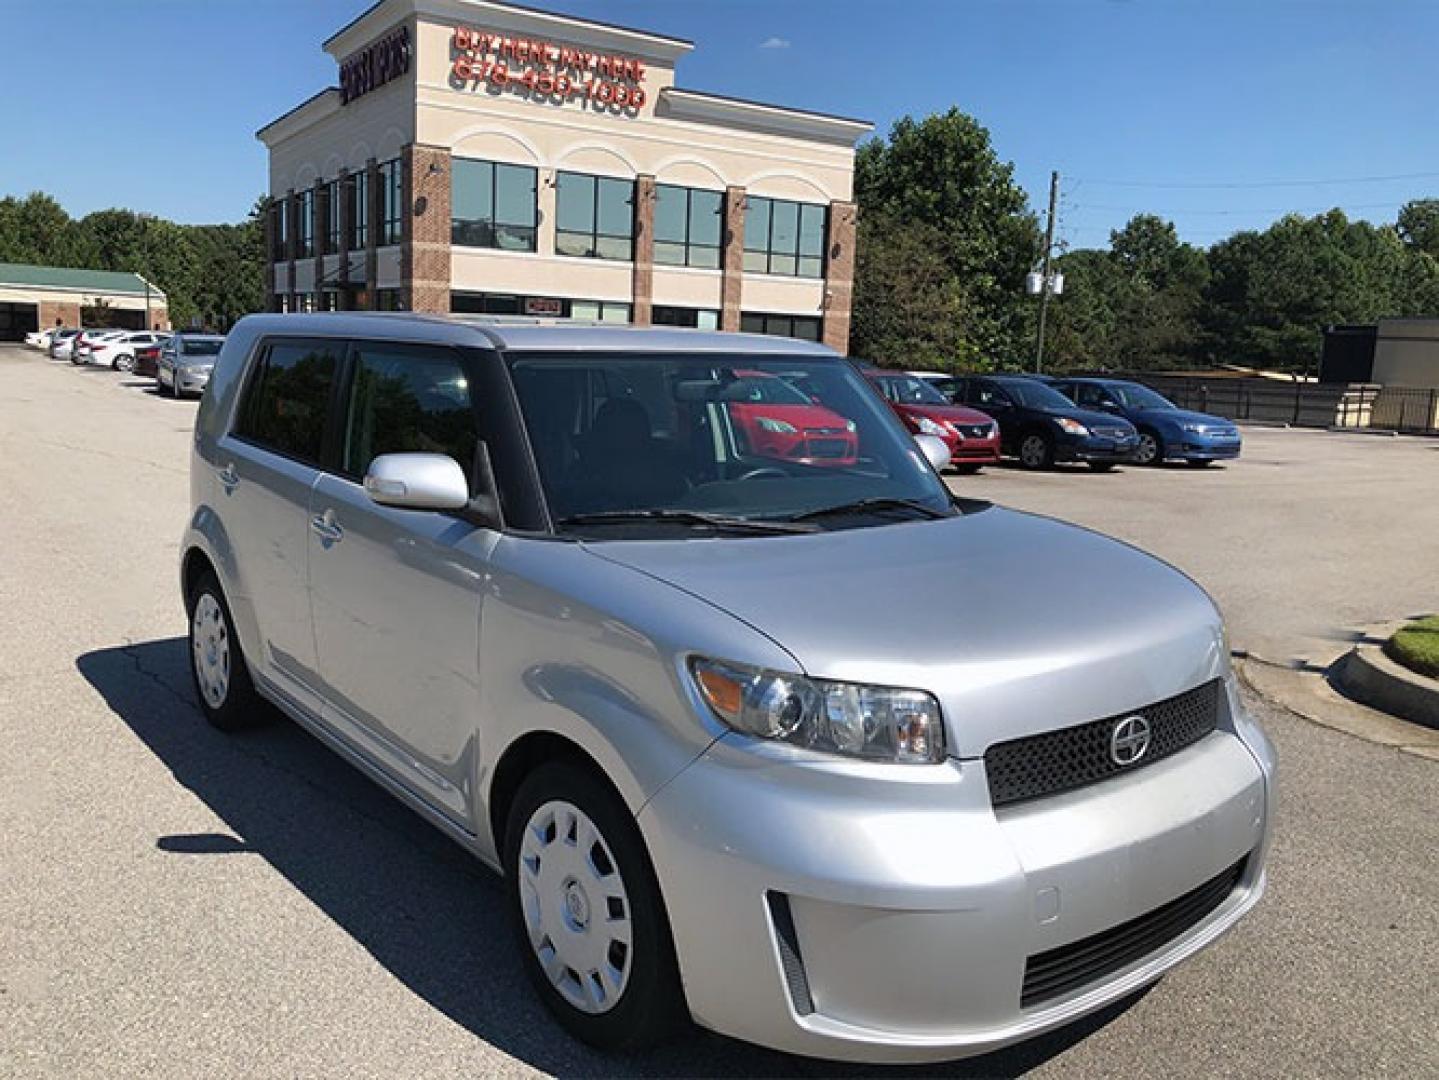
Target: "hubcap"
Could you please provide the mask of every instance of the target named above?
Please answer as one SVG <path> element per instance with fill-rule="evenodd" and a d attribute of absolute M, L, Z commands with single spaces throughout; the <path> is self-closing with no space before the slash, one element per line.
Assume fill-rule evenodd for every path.
<path fill-rule="evenodd" d="M 626 988 L 632 966 L 632 927 L 630 906 L 624 884 L 611 851 L 599 829 L 585 813 L 566 801 L 555 800 L 538 807 L 526 825 L 519 855 L 519 892 L 523 918 L 531 945 L 548 980 L 568 1003 L 587 1014 L 602 1014 L 613 1008 Z"/>
<path fill-rule="evenodd" d="M 220 708 L 226 699 L 230 670 L 230 651 L 228 631 L 223 611 L 215 597 L 207 591 L 199 598 L 193 615 L 191 633 L 194 668 L 201 691 L 210 708 Z"/>
<path fill-rule="evenodd" d="M 1158 455 L 1158 447 L 1155 438 L 1148 434 L 1140 434 L 1136 455 L 1139 464 L 1151 464 Z"/>
<path fill-rule="evenodd" d="M 1045 443 L 1039 436 L 1029 436 L 1023 443 L 1021 449 L 1021 460 L 1026 466 L 1037 467 L 1043 463 L 1045 456 Z"/>

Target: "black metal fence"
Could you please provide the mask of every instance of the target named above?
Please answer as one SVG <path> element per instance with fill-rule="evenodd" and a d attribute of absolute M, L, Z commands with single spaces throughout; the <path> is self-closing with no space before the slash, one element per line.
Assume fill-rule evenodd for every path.
<path fill-rule="evenodd" d="M 1395 430 L 1408 433 L 1439 434 L 1439 389 L 1390 387 L 1367 384 L 1321 384 L 1306 382 L 1285 382 L 1254 378 L 1213 378 L 1137 373 L 1127 376 L 1164 394 L 1179 406 L 1235 420 L 1286 424 L 1305 427 Z"/>

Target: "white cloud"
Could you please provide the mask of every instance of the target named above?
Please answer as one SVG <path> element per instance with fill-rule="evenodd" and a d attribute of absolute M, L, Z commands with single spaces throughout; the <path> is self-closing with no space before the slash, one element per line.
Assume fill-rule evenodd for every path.
<path fill-rule="evenodd" d="M 791 47 L 791 42 L 787 39 L 782 38 L 775 36 L 771 36 L 761 43 L 758 47 L 765 50 L 782 49 L 787 49 Z"/>

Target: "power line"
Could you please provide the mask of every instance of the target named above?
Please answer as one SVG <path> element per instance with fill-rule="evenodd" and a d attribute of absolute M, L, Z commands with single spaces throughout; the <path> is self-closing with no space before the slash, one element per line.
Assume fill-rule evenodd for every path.
<path fill-rule="evenodd" d="M 1097 203 L 1076 204 L 1076 208 L 1152 214 L 1162 216 L 1186 214 L 1210 216 L 1243 216 L 1253 214 L 1317 213 L 1335 209 L 1357 210 L 1399 207 L 1409 200 L 1389 200 L 1375 203 L 1332 203 L 1309 206 L 1296 206 L 1222 210 L 1191 208 L 1169 208 L 1161 211 L 1153 208 Z"/>
<path fill-rule="evenodd" d="M 1110 180 L 1103 179 L 1079 178 L 1083 182 L 1098 186 L 1138 188 L 1195 189 L 1241 189 L 1314 186 L 1392 182 L 1439 178 L 1439 172 L 1431 171 L 1392 175 L 1321 179 L 1208 182 Z"/>

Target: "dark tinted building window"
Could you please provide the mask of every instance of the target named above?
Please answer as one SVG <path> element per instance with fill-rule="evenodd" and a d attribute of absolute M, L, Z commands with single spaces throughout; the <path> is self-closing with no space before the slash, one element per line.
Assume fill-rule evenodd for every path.
<path fill-rule="evenodd" d="M 358 346 L 350 394 L 342 453 L 342 470 L 352 477 L 362 477 L 375 457 L 385 453 L 422 452 L 445 454 L 456 460 L 468 471 L 473 460 L 478 437 L 467 377 L 457 357 L 449 351 L 375 344 Z"/>
<path fill-rule="evenodd" d="M 378 247 L 401 243 L 403 189 L 400 159 L 394 159 L 379 165 L 381 204 L 381 216 Z"/>
<path fill-rule="evenodd" d="M 285 201 L 281 200 L 272 205 L 271 209 L 272 221 L 272 238 L 273 246 L 271 254 L 272 261 L 278 262 L 288 260 L 289 215 L 287 211 L 288 206 Z"/>
<path fill-rule="evenodd" d="M 296 238 L 296 258 L 302 258 L 314 256 L 314 193 L 312 188 L 298 193 L 295 198 L 297 223 Z"/>
<path fill-rule="evenodd" d="M 824 250 L 827 215 L 827 208 L 821 205 L 751 196 L 746 201 L 747 206 L 744 233 L 744 269 L 749 272 L 817 278 L 824 275 Z"/>
<path fill-rule="evenodd" d="M 537 173 L 534 167 L 511 165 L 456 157 L 452 162 L 452 243 L 459 246 L 483 247 L 532 252 L 536 249 L 537 192 Z"/>
<path fill-rule="evenodd" d="M 340 348 L 329 342 L 285 342 L 270 345 L 252 373 L 241 410 L 237 433 L 247 439 L 271 450 L 305 462 L 319 463 L 327 408 L 339 360 Z"/>
<path fill-rule="evenodd" d="M 718 310 L 655 305 L 652 309 L 652 325 L 658 325 L 715 330 L 719 328 L 719 314 Z"/>
<path fill-rule="evenodd" d="M 757 333 L 797 338 L 809 341 L 819 341 L 821 337 L 821 320 L 817 317 L 781 315 L 754 313 L 742 313 L 740 331 L 750 333 Z"/>
<path fill-rule="evenodd" d="M 654 260 L 657 264 L 711 268 L 719 268 L 723 217 L 723 195 L 719 192 L 661 184 L 656 186 L 656 198 L 654 218 Z"/>
<path fill-rule="evenodd" d="M 351 231 L 349 247 L 352 250 L 364 249 L 368 244 L 369 200 L 369 170 L 363 169 L 350 175 L 352 207 L 351 216 Z"/>
<path fill-rule="evenodd" d="M 341 193 L 339 181 L 332 181 L 325 185 L 325 211 L 324 253 L 333 253 L 340 250 L 340 203 Z"/>
<path fill-rule="evenodd" d="M 563 172 L 557 173 L 556 210 L 556 252 L 563 255 L 621 260 L 633 259 L 634 181 Z"/>

